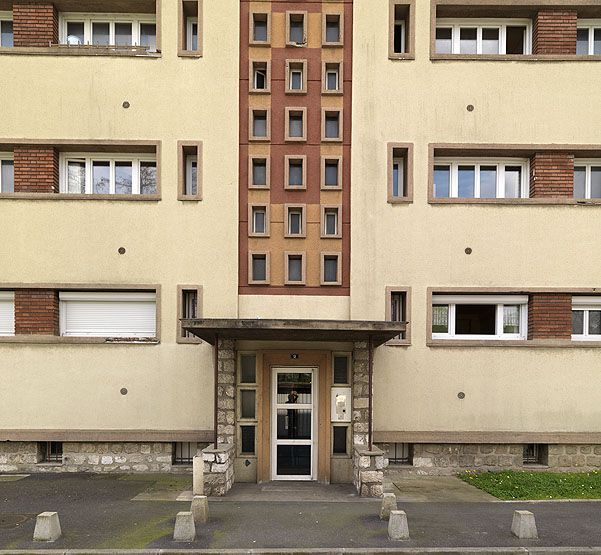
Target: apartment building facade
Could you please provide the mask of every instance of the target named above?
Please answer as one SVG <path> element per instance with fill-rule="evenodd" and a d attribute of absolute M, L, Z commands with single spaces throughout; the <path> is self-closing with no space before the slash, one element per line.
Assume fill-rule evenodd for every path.
<path fill-rule="evenodd" d="M 4 236 L 0 290 L 0 357 L 4 374 L 0 421 L 0 471 L 188 472 L 194 455 L 202 452 L 207 493 L 225 494 L 234 481 L 306 480 L 355 483 L 362 495 L 379 495 L 387 463 L 418 472 L 449 473 L 464 468 L 598 468 L 601 464 L 598 363 L 601 343 L 601 293 L 595 270 L 601 257 L 594 232 L 601 196 L 601 144 L 596 133 L 601 110 L 594 101 L 601 79 L 595 71 L 601 56 L 601 7 L 593 0 L 369 0 L 272 1 L 152 0 L 90 2 L 16 0 L 0 3 L 0 63 L 4 101 L 0 129 L 0 212 Z"/>

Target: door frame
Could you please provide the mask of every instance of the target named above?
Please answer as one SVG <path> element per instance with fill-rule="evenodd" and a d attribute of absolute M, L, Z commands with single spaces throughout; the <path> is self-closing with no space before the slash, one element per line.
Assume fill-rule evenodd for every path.
<path fill-rule="evenodd" d="M 295 366 L 272 366 L 271 371 L 271 409 L 270 422 L 271 432 L 271 479 L 275 481 L 313 481 L 317 480 L 318 441 L 319 419 L 319 367 Z M 311 373 L 311 437 L 310 442 L 311 450 L 310 471 L 310 475 L 277 475 L 277 447 L 278 443 L 277 432 L 277 375 L 281 373 L 290 373 Z M 306 445 L 306 440 L 297 440 L 304 442 L 299 445 Z"/>
<path fill-rule="evenodd" d="M 317 460 L 317 470 L 314 474 L 314 479 L 321 483 L 330 483 L 330 459 L 331 425 L 329 421 L 330 401 L 330 394 L 332 378 L 332 351 L 298 350 L 288 348 L 284 350 L 269 350 L 257 351 L 257 357 L 260 362 L 261 382 L 260 388 L 261 392 L 258 415 L 257 452 L 257 483 L 272 481 L 271 462 L 271 414 L 272 410 L 271 403 L 271 372 L 273 367 L 291 367 L 318 368 L 318 389 L 320 393 L 317 411 L 317 429 L 316 441 L 318 445 L 316 450 Z"/>

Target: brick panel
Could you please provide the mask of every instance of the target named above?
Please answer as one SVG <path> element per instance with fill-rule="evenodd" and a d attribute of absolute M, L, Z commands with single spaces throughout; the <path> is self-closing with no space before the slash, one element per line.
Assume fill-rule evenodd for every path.
<path fill-rule="evenodd" d="M 14 47 L 48 47 L 51 43 L 55 44 L 58 43 L 58 12 L 53 4 L 48 2 L 40 2 L 21 0 L 15 0 L 13 4 L 13 21 Z"/>
<path fill-rule="evenodd" d="M 40 289 L 21 289 L 15 291 L 15 334 L 36 335 L 59 335 L 59 305 L 58 292 L 54 290 Z"/>
<path fill-rule="evenodd" d="M 530 197 L 534 198 L 549 197 L 555 198 L 560 197 L 573 197 L 574 185 L 574 156 L 566 153 L 537 153 L 531 157 L 530 164 Z"/>
<path fill-rule="evenodd" d="M 572 327 L 572 295 L 569 293 L 538 293 L 530 295 L 528 306 L 528 339 L 560 339 L 567 340 L 571 339 Z"/>
<path fill-rule="evenodd" d="M 55 148 L 48 146 L 20 145 L 14 147 L 14 192 L 59 193 L 59 158 L 58 153 Z"/>
<path fill-rule="evenodd" d="M 534 19 L 533 32 L 533 54 L 542 54 L 571 55 L 576 53 L 577 31 L 577 10 L 553 9 L 545 9 L 538 11 Z"/>

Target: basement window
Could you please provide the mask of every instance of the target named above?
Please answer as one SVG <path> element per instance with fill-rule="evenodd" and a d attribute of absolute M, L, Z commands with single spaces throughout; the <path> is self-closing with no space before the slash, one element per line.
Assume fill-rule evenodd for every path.
<path fill-rule="evenodd" d="M 531 21 L 527 19 L 470 19 L 454 19 L 441 18 L 437 20 L 435 45 L 437 54 L 493 55 L 531 54 Z"/>
<path fill-rule="evenodd" d="M 173 456 L 172 457 L 172 465 L 191 465 L 193 462 L 193 457 L 197 454 L 198 447 L 196 442 L 174 442 L 172 449 Z"/>
<path fill-rule="evenodd" d="M 390 464 L 397 465 L 413 465 L 413 444 L 407 443 L 389 443 L 381 446 L 385 452 L 385 455 L 388 459 Z"/>
<path fill-rule="evenodd" d="M 527 310 L 528 296 L 518 295 L 432 295 L 432 339 L 498 340 L 525 340 L 527 336 Z"/>
<path fill-rule="evenodd" d="M 63 464 L 63 442 L 46 441 L 48 442 L 38 442 L 38 458 L 39 462 L 44 463 L 56 463 Z"/>
<path fill-rule="evenodd" d="M 0 12 L 0 47 L 14 47 L 13 40 L 13 25 L 12 16 L 11 12 Z"/>
<path fill-rule="evenodd" d="M 548 445 L 538 444 L 523 444 L 523 465 L 548 465 Z"/>

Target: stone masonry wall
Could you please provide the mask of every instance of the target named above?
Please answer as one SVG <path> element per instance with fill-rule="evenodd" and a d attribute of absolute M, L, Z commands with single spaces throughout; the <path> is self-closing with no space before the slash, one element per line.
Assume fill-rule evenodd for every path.
<path fill-rule="evenodd" d="M 548 467 L 558 470 L 583 470 L 601 468 L 601 445 L 549 445 L 548 452 Z"/>
<path fill-rule="evenodd" d="M 356 342 L 354 345 L 353 358 L 352 381 L 352 408 L 353 430 L 353 445 L 367 446 L 368 442 L 369 400 L 369 388 L 368 363 L 369 355 L 367 342 Z"/>
<path fill-rule="evenodd" d="M 218 397 L 217 402 L 218 405 L 217 420 L 218 444 L 225 443 L 229 443 L 235 446 L 235 395 L 236 391 L 235 384 L 235 378 L 236 358 L 234 341 L 230 340 L 219 340 L 218 377 L 217 393 Z"/>
<path fill-rule="evenodd" d="M 204 466 L 204 495 L 211 496 L 224 496 L 231 488 L 234 481 L 234 469 L 233 465 L 235 454 L 235 450 L 232 444 L 225 443 L 220 445 L 215 450 L 214 445 L 210 445 L 202 451 Z"/>
<path fill-rule="evenodd" d="M 183 471 L 184 467 L 191 473 L 191 466 L 186 467 L 172 464 L 172 443 L 165 442 L 145 443 L 123 442 L 103 443 L 63 442 L 63 463 L 46 463 L 39 461 L 38 444 L 34 442 L 0 442 L 0 472 L 92 472 L 96 473 L 113 472 L 131 473 Z M 197 447 L 202 448 L 205 444 L 200 443 Z"/>

